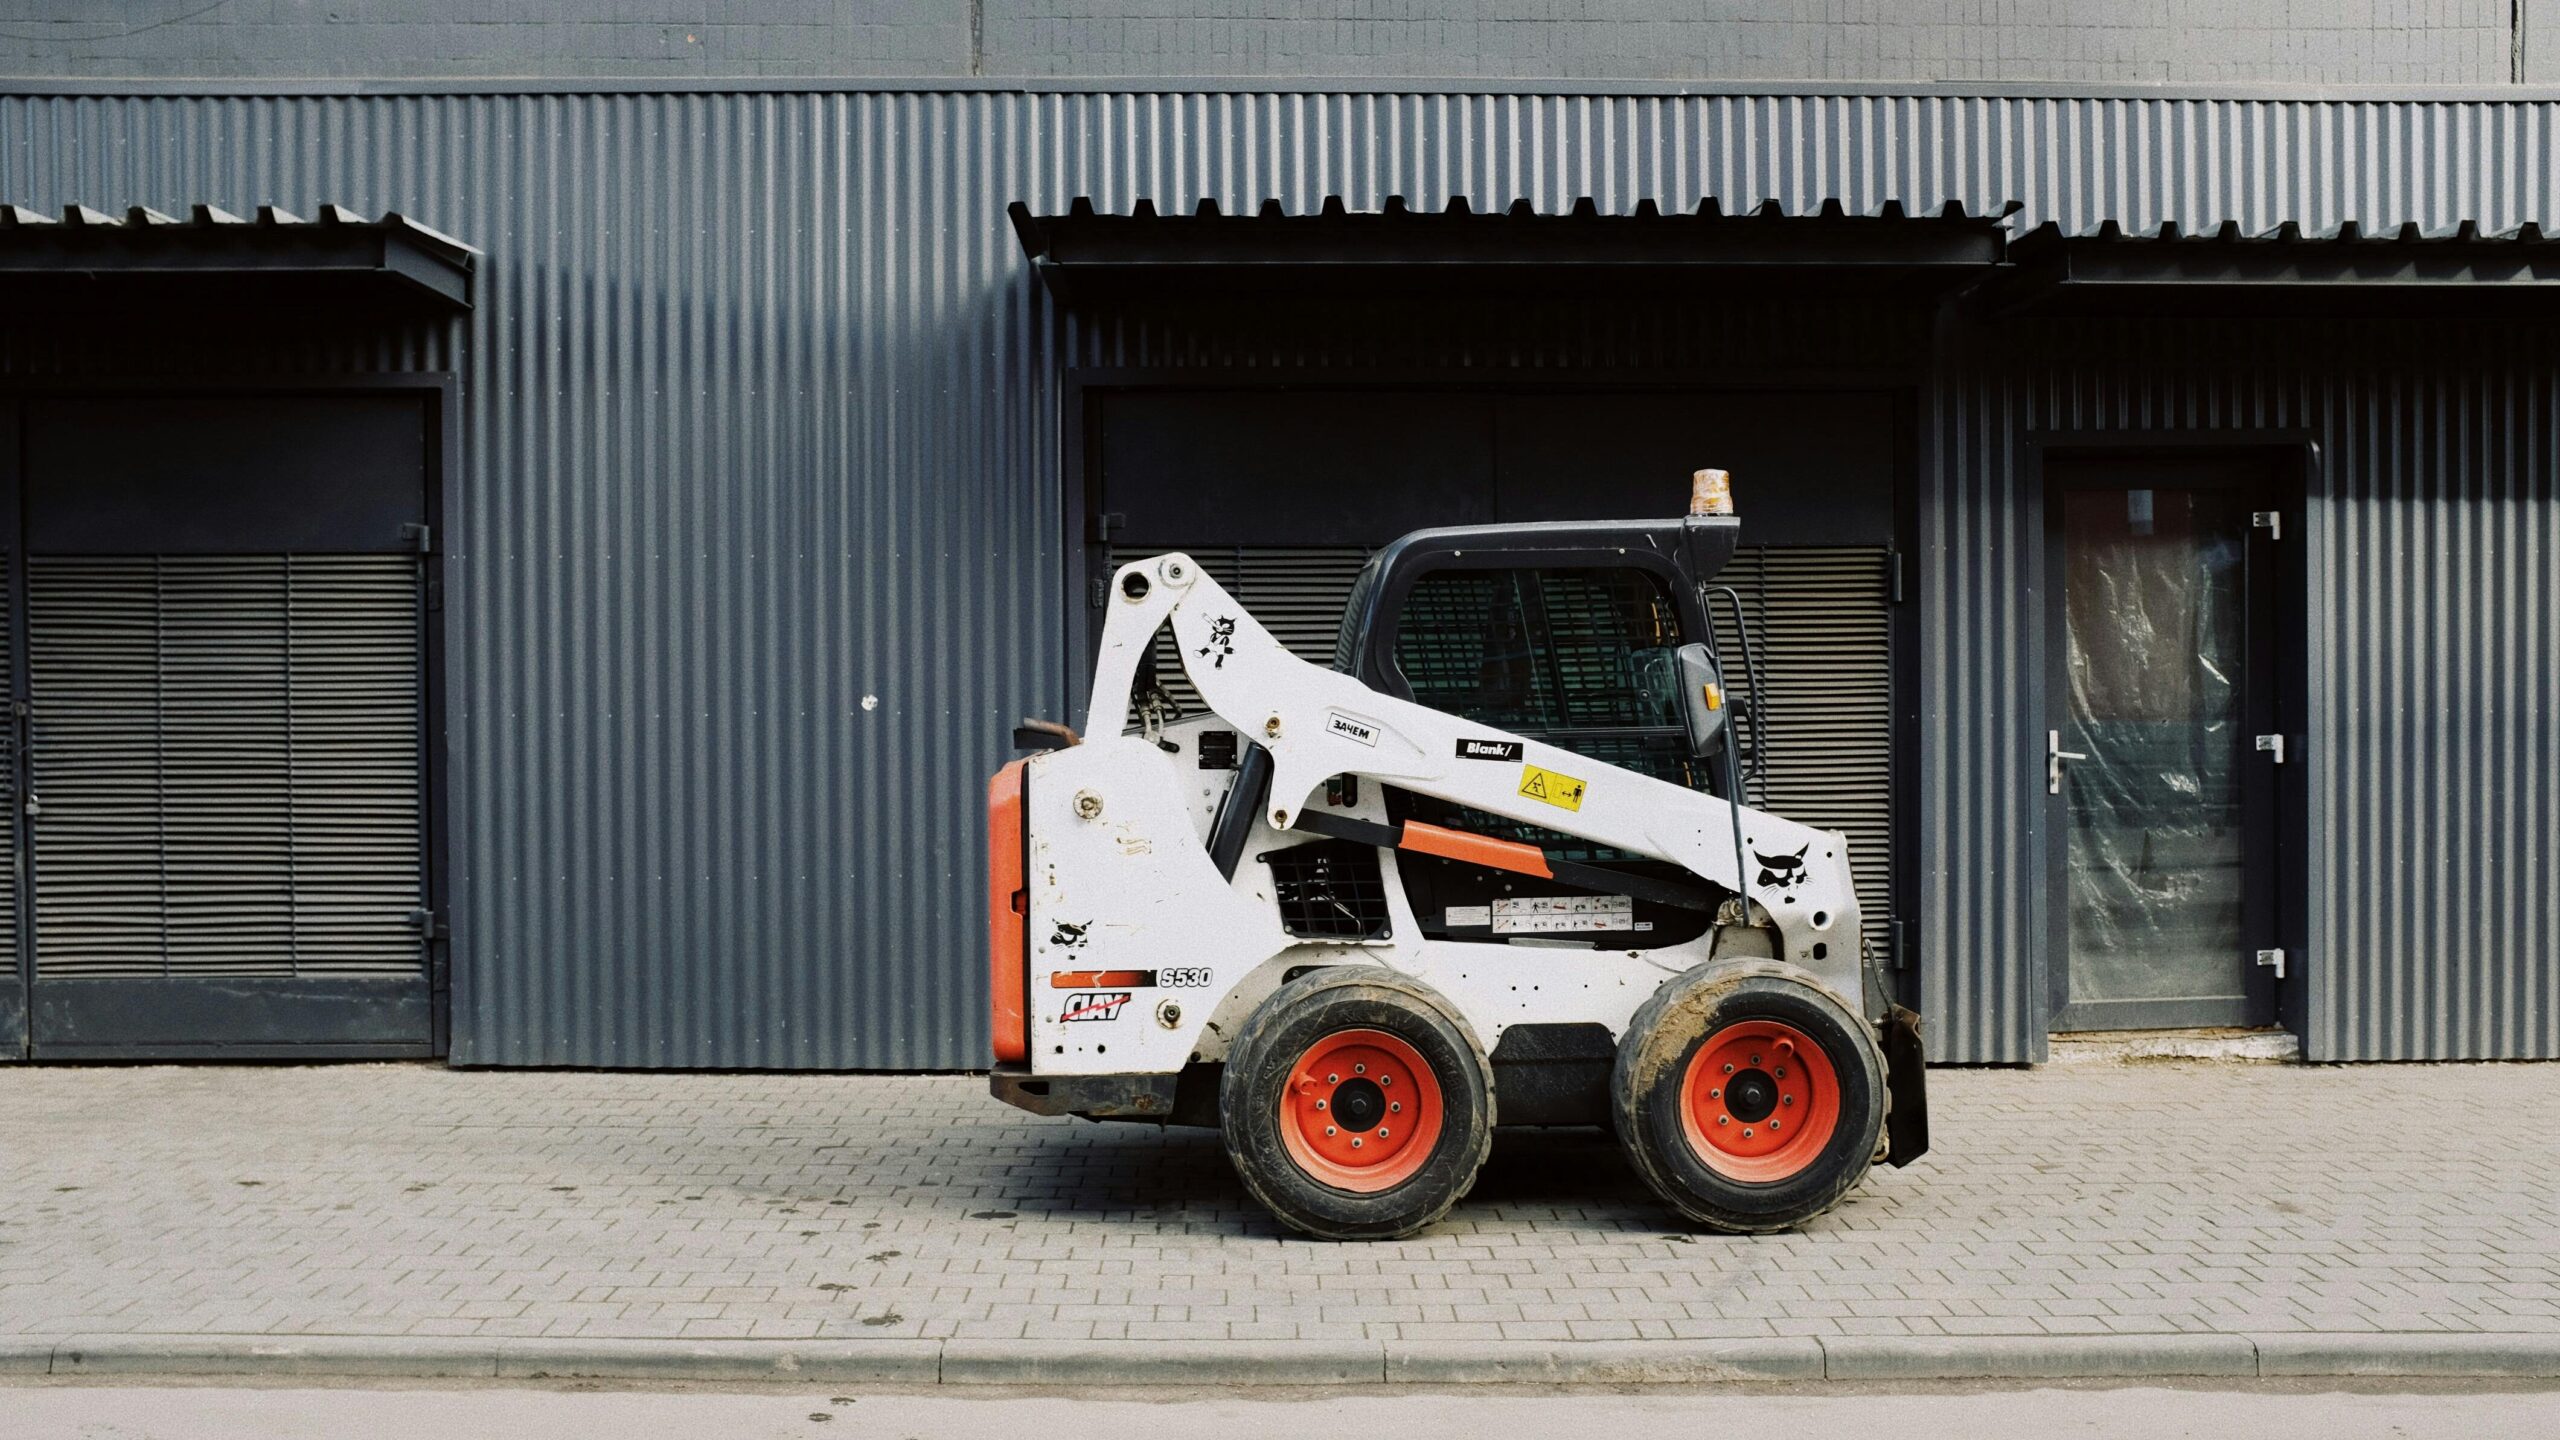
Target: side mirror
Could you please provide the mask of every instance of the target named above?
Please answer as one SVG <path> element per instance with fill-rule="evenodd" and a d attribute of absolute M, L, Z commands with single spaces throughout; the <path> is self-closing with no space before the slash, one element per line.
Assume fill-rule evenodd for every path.
<path fill-rule="evenodd" d="M 1707 646 L 1701 642 L 1679 646 L 1674 656 L 1682 714 L 1692 758 L 1704 758 L 1718 753 L 1725 742 L 1727 712 L 1723 687 Z"/>

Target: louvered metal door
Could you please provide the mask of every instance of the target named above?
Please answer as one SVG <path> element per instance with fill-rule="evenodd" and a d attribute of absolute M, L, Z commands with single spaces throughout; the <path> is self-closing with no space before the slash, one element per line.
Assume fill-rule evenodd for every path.
<path fill-rule="evenodd" d="M 0 701 L 6 701 L 6 714 L 0 714 L 0 1063 L 25 1058 L 27 983 L 19 944 L 20 834 L 19 738 L 23 718 L 16 703 L 16 630 L 14 610 L 14 554 L 0 546 Z"/>
<path fill-rule="evenodd" d="M 387 1041 L 383 1022 L 416 1012 L 426 983 L 420 559 L 394 555 L 32 557 L 27 578 L 32 794 L 36 797 L 33 905 L 35 1053 L 50 1054 L 359 1045 Z"/>
<path fill-rule="evenodd" d="M 31 397 L 17 404 L 16 473 L 0 473 L 0 523 L 16 579 L 20 866 L 14 932 L 24 953 L 22 1052 L 37 1059 L 424 1056 L 435 1050 L 427 633 L 433 407 L 412 390 L 319 392 L 137 391 Z"/>
<path fill-rule="evenodd" d="M 1739 592 L 1753 624 L 1766 694 L 1767 732 L 1765 782 L 1752 799 L 1762 808 L 1849 835 L 1867 933 L 1880 952 L 1891 932 L 1893 873 L 1890 587 L 1891 552 L 1882 547 L 1756 547 L 1744 547 L 1718 579 Z M 1361 547 L 1164 546 L 1114 548 L 1111 565 L 1171 550 L 1186 550 L 1297 655 L 1317 664 L 1330 664 L 1344 600 L 1369 551 Z M 1199 698 L 1184 680 L 1168 632 L 1156 640 L 1158 674 L 1186 714 L 1200 711 Z M 1739 673 L 1729 678 L 1738 694 L 1748 691 Z M 1727 630 L 1725 653 L 1739 655 Z"/>

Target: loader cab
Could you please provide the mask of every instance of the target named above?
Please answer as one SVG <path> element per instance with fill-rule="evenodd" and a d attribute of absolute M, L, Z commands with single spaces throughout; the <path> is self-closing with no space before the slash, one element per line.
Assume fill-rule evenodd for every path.
<path fill-rule="evenodd" d="M 1335 666 L 1373 689 L 1677 784 L 1723 796 L 1741 769 L 1717 748 L 1700 744 L 1685 692 L 1682 647 L 1715 644 L 1706 589 L 1735 549 L 1737 526 L 1729 515 L 1680 519 L 1444 528 L 1410 533 L 1374 555 L 1354 584 L 1337 639 Z M 1483 938 L 1484 915 L 1497 898 L 1523 898 L 1532 881 L 1426 857 L 1400 861 L 1408 895 L 1427 932 L 1452 938 Z M 1677 878 L 1678 868 L 1558 832 L 1390 789 L 1390 814 L 1538 845 L 1554 859 Z M 1694 911 L 1638 904 L 1632 931 L 1589 936 L 1609 947 L 1646 948 L 1681 943 L 1701 933 L 1710 918 Z M 1717 743 L 1748 743 L 1743 727 L 1732 727 Z"/>

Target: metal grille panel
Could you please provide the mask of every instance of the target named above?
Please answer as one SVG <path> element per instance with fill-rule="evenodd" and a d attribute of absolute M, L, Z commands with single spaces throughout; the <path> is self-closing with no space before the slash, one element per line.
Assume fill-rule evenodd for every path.
<path fill-rule="evenodd" d="M 1890 552 L 1874 547 L 1745 547 L 1717 579 L 1740 593 L 1753 624 L 1766 695 L 1765 783 L 1754 799 L 1759 807 L 1802 823 L 1847 833 L 1868 939 L 1881 946 L 1892 916 L 1892 670 L 1889 640 Z M 1720 648 L 1728 663 L 1727 686 L 1739 698 L 1750 694 L 1724 607 L 1719 607 Z"/>
<path fill-rule="evenodd" d="M 19 985 L 18 820 L 21 804 L 17 783 L 17 725 L 0 718 L 0 984 Z M 0 549 L 0 683 L 14 684 L 14 626 L 10 603 L 14 592 L 13 555 Z M 13 1043 L 10 1037 L 0 1036 L 0 1046 Z M 0 1053 L 0 1059 L 16 1058 L 12 1054 Z"/>
<path fill-rule="evenodd" d="M 38 977 L 407 976 L 424 965 L 415 911 L 424 905 L 420 622 L 416 559 L 409 556 L 31 558 L 28 589 L 34 790 L 41 799 L 34 893 Z"/>

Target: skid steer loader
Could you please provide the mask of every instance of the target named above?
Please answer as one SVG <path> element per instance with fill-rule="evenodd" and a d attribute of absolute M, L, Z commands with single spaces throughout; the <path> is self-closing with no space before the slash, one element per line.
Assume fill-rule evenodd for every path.
<path fill-rule="evenodd" d="M 1402 1237 L 1435 1222 L 1468 1191 L 1500 1124 L 1610 1126 L 1648 1186 L 1692 1223 L 1742 1233 L 1792 1227 L 1836 1204 L 1880 1157 L 1907 1164 L 1927 1145 L 1918 1017 L 1891 1002 L 1864 933 L 1845 839 L 1740 804 L 1767 742 L 1756 683 L 1728 702 L 1727 663 L 1757 670 L 1739 596 L 1712 583 L 1739 538 L 1727 476 L 1699 471 L 1684 519 L 1434 529 L 1408 534 L 1372 557 L 1351 590 L 1330 669 L 1293 656 L 1189 556 L 1170 553 L 1117 568 L 1084 731 L 1028 720 L 988 795 L 995 1096 L 1035 1113 L 1215 1126 L 1245 1187 L 1291 1228 L 1335 1239 Z M 1179 715 L 1154 663 L 1164 629 L 1206 714 Z M 1710 617 L 1731 609 L 1722 651 Z"/>

